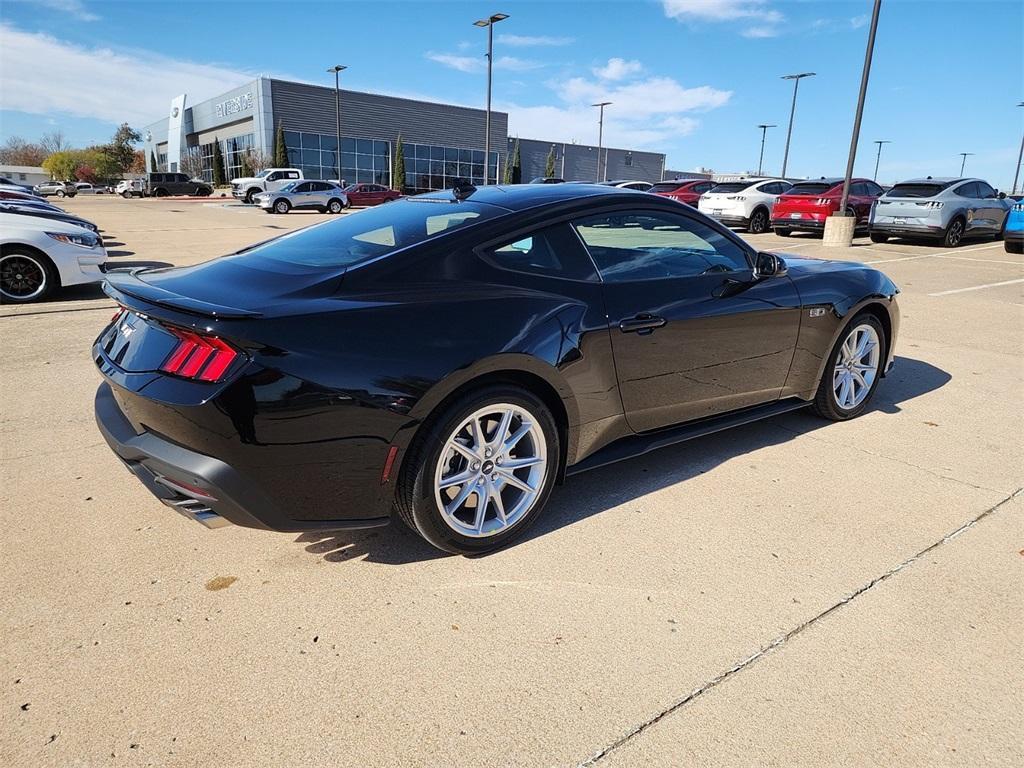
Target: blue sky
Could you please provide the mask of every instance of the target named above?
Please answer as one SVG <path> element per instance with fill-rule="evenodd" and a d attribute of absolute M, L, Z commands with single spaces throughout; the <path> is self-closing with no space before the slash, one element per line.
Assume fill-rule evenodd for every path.
<path fill-rule="evenodd" d="M 0 14 L 0 140 L 16 134 L 30 140 L 59 127 L 76 146 L 106 140 L 122 119 L 139 127 L 160 117 L 173 95 L 185 91 L 192 102 L 211 97 L 260 73 L 328 84 L 327 65 L 344 63 L 343 87 L 477 106 L 483 105 L 485 32 L 471 22 L 500 10 L 511 16 L 496 27 L 494 106 L 510 114 L 510 134 L 559 141 L 597 142 L 595 101 L 612 101 L 605 122 L 606 144 L 666 152 L 670 168 L 688 170 L 701 166 L 721 171 L 756 169 L 760 137 L 757 123 L 776 123 L 766 142 L 765 169 L 777 172 L 781 163 L 792 88 L 780 75 L 813 70 L 818 76 L 802 81 L 790 155 L 791 176 L 840 175 L 844 169 L 868 28 L 870 0 L 687 0 L 611 1 L 370 2 L 216 2 L 103 2 L 88 0 L 4 0 Z M 1017 0 L 884 0 L 855 173 L 872 175 L 876 138 L 894 141 L 883 149 L 879 181 L 888 182 L 917 175 L 958 173 L 961 152 L 973 152 L 966 169 L 1005 190 L 1011 186 L 1024 120 L 1024 53 L 1024 4 Z"/>

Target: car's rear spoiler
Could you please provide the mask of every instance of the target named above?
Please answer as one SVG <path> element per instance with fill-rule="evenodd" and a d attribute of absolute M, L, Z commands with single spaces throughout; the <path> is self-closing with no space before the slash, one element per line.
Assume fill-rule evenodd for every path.
<path fill-rule="evenodd" d="M 104 292 L 119 303 L 132 305 L 130 298 L 140 299 L 148 303 L 196 315 L 218 318 L 249 318 L 261 316 L 260 312 L 210 303 L 179 295 L 155 286 L 140 279 L 137 275 L 146 269 L 145 266 L 128 270 L 108 270 L 103 286 Z"/>

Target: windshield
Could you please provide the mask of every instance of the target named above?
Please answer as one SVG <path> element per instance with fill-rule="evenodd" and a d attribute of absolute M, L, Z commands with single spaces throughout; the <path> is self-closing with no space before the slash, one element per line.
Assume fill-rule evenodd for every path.
<path fill-rule="evenodd" d="M 755 180 L 751 181 L 733 182 L 718 184 L 710 190 L 710 193 L 729 193 L 738 192 L 748 188 L 758 182 Z"/>
<path fill-rule="evenodd" d="M 883 196 L 888 197 L 923 198 L 929 198 L 935 196 L 950 184 L 928 183 L 907 183 L 905 184 L 897 184 Z"/>
<path fill-rule="evenodd" d="M 830 183 L 814 182 L 796 183 L 784 194 L 791 195 L 820 195 L 826 193 L 836 185 Z"/>
<path fill-rule="evenodd" d="M 440 234 L 496 216 L 504 212 L 501 208 L 467 202 L 449 202 L 436 199 L 411 199 L 369 209 L 288 235 L 244 252 L 243 258 L 251 256 L 305 266 L 335 268 L 349 266 L 381 256 Z"/>
<path fill-rule="evenodd" d="M 266 169 L 256 174 L 255 178 L 263 178 L 269 174 L 271 170 L 267 169 Z"/>
<path fill-rule="evenodd" d="M 298 184 L 298 182 L 290 182 L 283 186 L 280 191 L 285 193 L 294 191 Z"/>
<path fill-rule="evenodd" d="M 662 183 L 654 184 L 650 191 L 656 193 L 669 192 L 674 191 L 684 186 L 686 182 L 668 182 L 666 183 Z"/>

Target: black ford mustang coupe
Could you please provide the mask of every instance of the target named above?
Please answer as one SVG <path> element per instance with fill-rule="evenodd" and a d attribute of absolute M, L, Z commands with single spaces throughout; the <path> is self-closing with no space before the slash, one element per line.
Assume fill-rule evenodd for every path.
<path fill-rule="evenodd" d="M 860 264 L 758 253 L 733 233 L 693 209 L 666 198 L 600 185 L 472 186 L 414 197 L 301 230 L 194 267 L 111 273 L 104 289 L 122 308 L 95 342 L 93 357 L 103 376 L 94 405 L 101 433 L 125 465 L 163 502 L 210 527 L 234 524 L 281 531 L 332 530 L 386 525 L 395 514 L 436 547 L 453 552 L 482 552 L 507 544 L 541 514 L 554 484 L 571 475 L 672 443 L 806 406 L 828 419 L 844 420 L 862 413 L 892 362 L 899 321 L 896 286 L 883 273 Z"/>

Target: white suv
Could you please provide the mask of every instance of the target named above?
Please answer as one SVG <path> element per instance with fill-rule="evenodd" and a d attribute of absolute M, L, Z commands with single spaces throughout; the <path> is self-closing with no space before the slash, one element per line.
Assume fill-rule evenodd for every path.
<path fill-rule="evenodd" d="M 104 278 L 103 267 L 108 255 L 97 234 L 85 228 L 51 219 L 0 212 L 0 299 L 4 303 L 25 303 L 42 300 L 59 287 L 100 281 Z"/>
<path fill-rule="evenodd" d="M 744 178 L 736 181 L 720 183 L 701 196 L 698 203 L 698 211 L 717 219 L 727 226 L 744 228 L 754 235 L 769 231 L 771 224 L 771 215 L 777 198 L 792 187 L 791 183 L 782 179 L 768 178 Z"/>

